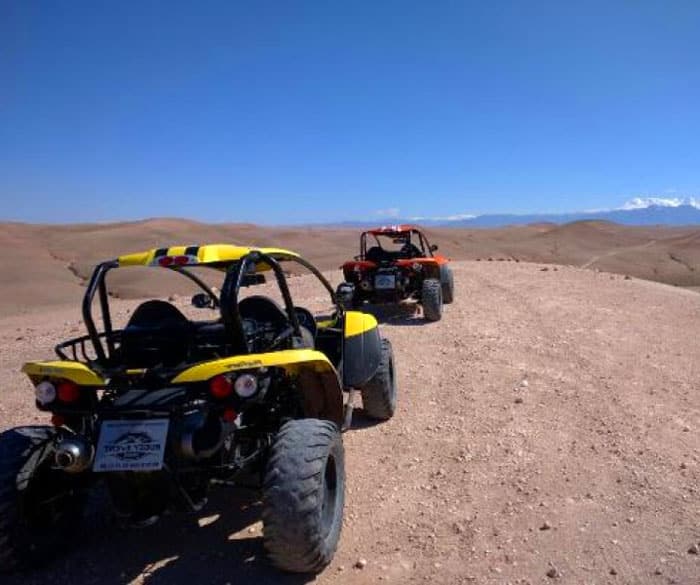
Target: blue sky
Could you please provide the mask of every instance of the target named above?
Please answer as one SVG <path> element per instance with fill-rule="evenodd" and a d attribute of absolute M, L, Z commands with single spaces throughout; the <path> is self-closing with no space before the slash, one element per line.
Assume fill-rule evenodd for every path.
<path fill-rule="evenodd" d="M 477 2 L 457 1 L 276 2 L 76 1 L 33 2 L 5 0 L 0 8 L 0 218 L 27 221 L 99 221 L 175 215 L 208 221 L 306 222 L 378 217 L 382 215 L 445 216 L 463 213 L 557 211 L 615 207 L 636 196 L 688 196 L 700 194 L 700 4 L 696 1 Z"/>

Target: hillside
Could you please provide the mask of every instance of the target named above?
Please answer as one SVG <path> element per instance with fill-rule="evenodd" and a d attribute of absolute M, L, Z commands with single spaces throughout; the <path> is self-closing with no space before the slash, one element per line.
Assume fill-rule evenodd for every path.
<path fill-rule="evenodd" d="M 336 268 L 346 259 L 357 253 L 359 230 L 334 228 L 264 227 L 245 224 L 206 224 L 180 219 L 153 219 L 144 221 L 104 224 L 56 225 L 0 224 L 0 247 L 8 252 L 0 260 L 3 277 L 0 283 L 0 315 L 39 310 L 44 307 L 78 304 L 82 293 L 82 286 L 96 262 L 125 253 L 174 244 L 211 243 L 221 242 L 257 245 L 278 245 L 298 251 L 323 269 Z M 440 250 L 455 259 L 506 261 L 529 261 L 589 267 L 687 287 L 700 287 L 700 228 L 627 227 L 607 222 L 583 221 L 561 226 L 547 223 L 518 227 L 487 229 L 430 228 L 426 230 L 431 241 L 439 244 Z M 113 293 L 128 298 L 163 292 L 164 288 L 145 285 L 139 273 L 123 271 L 111 282 Z"/>

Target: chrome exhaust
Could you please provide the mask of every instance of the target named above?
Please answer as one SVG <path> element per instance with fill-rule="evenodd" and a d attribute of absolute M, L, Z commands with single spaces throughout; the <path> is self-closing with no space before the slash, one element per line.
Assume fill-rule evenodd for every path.
<path fill-rule="evenodd" d="M 76 435 L 64 438 L 57 445 L 54 456 L 54 460 L 56 468 L 71 473 L 78 473 L 89 469 L 92 463 L 94 455 L 94 449 L 86 440 Z"/>

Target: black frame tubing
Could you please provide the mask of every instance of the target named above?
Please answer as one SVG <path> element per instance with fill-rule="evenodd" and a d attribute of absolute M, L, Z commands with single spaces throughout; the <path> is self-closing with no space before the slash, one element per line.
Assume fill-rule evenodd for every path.
<path fill-rule="evenodd" d="M 295 335 L 301 336 L 300 326 L 284 273 L 278 261 L 273 257 L 258 251 L 252 251 L 233 264 L 226 274 L 219 299 L 204 282 L 195 275 L 179 267 L 172 267 L 171 269 L 191 279 L 210 295 L 216 302 L 233 344 L 233 352 L 251 353 L 244 333 L 238 308 L 238 295 L 245 275 L 250 267 L 262 262 L 268 265 L 274 273 L 285 303 L 289 319 Z M 109 355 L 113 356 L 114 348 L 113 329 L 105 277 L 108 271 L 119 266 L 117 259 L 98 264 L 93 273 L 87 287 L 82 304 L 83 319 L 98 362 L 106 364 L 108 355 L 101 341 L 101 337 L 105 338 Z M 342 317 L 343 310 L 338 302 L 336 294 L 329 282 L 314 266 L 302 258 L 294 255 L 285 255 L 283 259 L 295 261 L 309 270 L 320 280 L 329 293 L 336 309 Z M 96 293 L 99 294 L 104 331 L 102 334 L 98 333 L 92 313 L 92 305 Z"/>

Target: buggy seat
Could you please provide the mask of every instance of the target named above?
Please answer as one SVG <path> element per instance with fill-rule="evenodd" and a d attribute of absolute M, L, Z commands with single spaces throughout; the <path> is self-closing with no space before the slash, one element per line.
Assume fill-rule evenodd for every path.
<path fill-rule="evenodd" d="M 168 366 L 173 366 L 182 362 L 186 359 L 193 334 L 194 327 L 184 314 L 171 304 L 160 300 L 150 300 L 138 305 L 121 334 L 121 360 L 126 367 L 139 368 L 146 368 L 161 364 Z"/>

